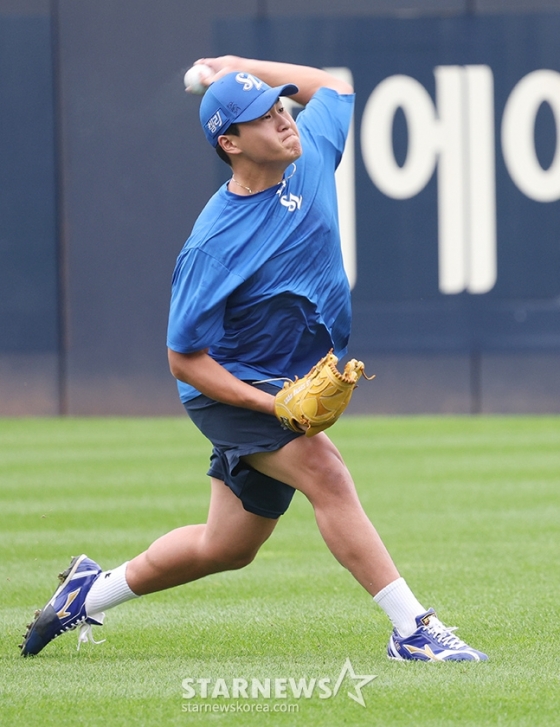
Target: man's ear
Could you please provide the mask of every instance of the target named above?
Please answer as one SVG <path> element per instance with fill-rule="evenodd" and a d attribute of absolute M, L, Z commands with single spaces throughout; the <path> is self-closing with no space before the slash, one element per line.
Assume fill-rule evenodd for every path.
<path fill-rule="evenodd" d="M 218 143 L 223 150 L 225 152 L 229 155 L 234 154 L 238 154 L 242 152 L 238 147 L 236 141 L 238 137 L 231 135 L 222 135 L 218 137 Z"/>

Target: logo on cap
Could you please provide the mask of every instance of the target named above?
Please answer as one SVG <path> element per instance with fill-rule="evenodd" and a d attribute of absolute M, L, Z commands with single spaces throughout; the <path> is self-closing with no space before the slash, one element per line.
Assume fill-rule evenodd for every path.
<path fill-rule="evenodd" d="M 248 73 L 238 73 L 235 78 L 237 82 L 243 85 L 243 91 L 249 91 L 254 88 L 258 91 L 260 91 L 264 84 L 261 80 Z"/>
<path fill-rule="evenodd" d="M 223 126 L 224 122 L 221 115 L 220 110 L 218 110 L 209 120 L 206 125 L 210 133 L 213 135 Z"/>

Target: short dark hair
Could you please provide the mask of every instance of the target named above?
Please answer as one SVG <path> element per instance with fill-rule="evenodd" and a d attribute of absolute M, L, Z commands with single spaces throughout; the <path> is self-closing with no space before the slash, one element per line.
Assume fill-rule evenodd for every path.
<path fill-rule="evenodd" d="M 219 143 L 216 147 L 216 151 L 221 160 L 231 166 L 231 161 L 228 154 L 223 150 Z M 240 136 L 239 125 L 233 122 L 228 128 L 225 133 L 230 134 L 236 136 Z"/>

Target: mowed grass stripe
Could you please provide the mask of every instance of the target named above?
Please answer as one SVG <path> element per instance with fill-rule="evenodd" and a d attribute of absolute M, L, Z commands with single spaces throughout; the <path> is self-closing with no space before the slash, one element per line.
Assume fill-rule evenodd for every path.
<path fill-rule="evenodd" d="M 560 634 L 557 589 L 560 574 L 556 553 L 559 527 L 560 419 L 553 417 L 345 417 L 330 431 L 351 469 L 365 507 L 422 603 L 435 607 L 446 623 L 459 625 L 459 635 L 491 656 L 487 664 L 397 664 L 384 658 L 390 628 L 384 616 L 327 551 L 315 527 L 311 506 L 299 494 L 252 566 L 129 603 L 107 613 L 106 625 L 95 635 L 108 641 L 76 651 L 76 634 L 61 636 L 35 659 L 21 659 L 15 644 L 34 608 L 45 604 L 70 556 L 84 551 L 108 568 L 130 558 L 164 532 L 184 524 L 205 521 L 208 502 L 207 461 L 210 447 L 187 419 L 68 419 L 0 420 L 0 658 L 0 723 L 8 725 L 177 725 L 192 724 L 337 726 L 342 725 L 556 725 L 559 711 L 557 652 Z M 348 657 L 358 674 L 376 674 L 376 679 L 363 690 L 366 709 L 346 696 L 354 684 L 347 679 L 336 698 L 287 699 L 299 708 L 298 713 L 185 713 L 180 681 L 187 677 L 232 680 L 236 678 L 329 677 L 334 681 Z M 192 703 L 229 706 L 235 699 L 191 699 Z M 271 708 L 283 700 L 259 700 Z"/>

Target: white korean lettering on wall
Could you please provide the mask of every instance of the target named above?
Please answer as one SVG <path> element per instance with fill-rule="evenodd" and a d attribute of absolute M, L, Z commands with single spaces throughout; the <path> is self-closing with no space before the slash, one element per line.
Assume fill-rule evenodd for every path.
<path fill-rule="evenodd" d="M 395 199 L 407 199 L 422 191 L 430 179 L 437 164 L 438 202 L 439 285 L 441 293 L 485 293 L 495 285 L 497 274 L 493 73 L 487 65 L 441 66 L 435 68 L 436 94 L 435 104 L 423 86 L 413 78 L 401 75 L 389 76 L 375 88 L 367 102 L 362 121 L 361 142 L 364 163 L 371 179 L 382 192 Z M 510 176 L 521 192 L 531 199 L 542 202 L 552 202 L 560 199 L 560 72 L 543 69 L 527 74 L 512 90 L 503 113 L 501 133 L 502 152 Z M 552 162 L 546 170 L 540 164 L 535 149 L 535 120 L 541 104 L 548 104 L 554 114 L 557 144 Z M 405 163 L 400 167 L 394 158 L 392 136 L 394 115 L 399 107 L 405 113 L 408 133 L 408 148 Z"/>

